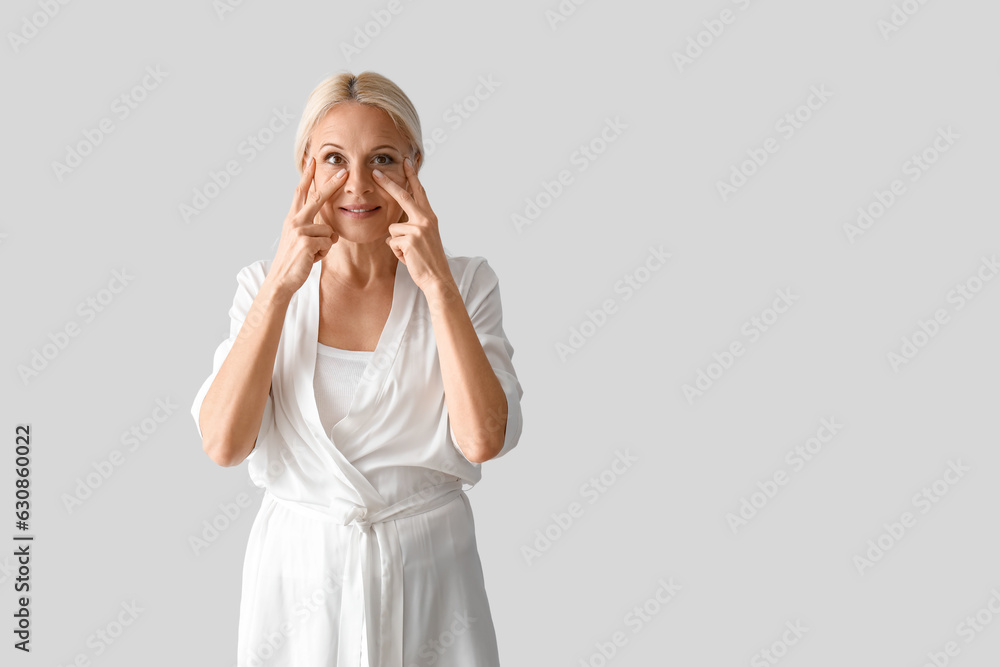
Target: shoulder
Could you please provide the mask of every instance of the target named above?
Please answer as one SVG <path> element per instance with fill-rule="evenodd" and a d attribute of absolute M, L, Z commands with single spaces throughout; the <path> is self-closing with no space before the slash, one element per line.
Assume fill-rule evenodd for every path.
<path fill-rule="evenodd" d="M 237 273 L 237 282 L 255 294 L 262 284 L 268 273 L 272 260 L 266 259 L 260 259 L 244 267 Z"/>
<path fill-rule="evenodd" d="M 469 313 L 475 316 L 500 311 L 500 300 L 499 279 L 497 274 L 484 256 L 461 256 L 453 257 L 449 256 L 448 261 L 463 301 Z"/>
<path fill-rule="evenodd" d="M 267 274 L 273 261 L 269 259 L 260 259 L 243 268 L 240 272 L 247 272 L 254 277 L 262 280 Z"/>
<path fill-rule="evenodd" d="M 484 290 L 490 291 L 499 279 L 496 274 L 484 256 L 448 256 L 449 266 L 460 292 L 468 302 L 468 297 Z"/>

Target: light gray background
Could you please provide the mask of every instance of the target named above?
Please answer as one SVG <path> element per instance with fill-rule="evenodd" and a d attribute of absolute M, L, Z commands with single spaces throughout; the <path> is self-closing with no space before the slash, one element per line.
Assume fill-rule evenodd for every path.
<path fill-rule="evenodd" d="M 553 30 L 545 15 L 557 2 L 401 2 L 402 10 L 349 62 L 340 49 L 388 3 L 244 2 L 221 18 L 210 2 L 132 3 L 106 0 L 68 3 L 16 51 L 9 38 L 40 10 L 38 2 L 15 0 L 3 9 L 4 153 L 0 254 L 5 321 L 4 433 L 11 444 L 15 423 L 33 425 L 33 653 L 11 650 L 12 547 L 0 549 L 5 664 L 65 665 L 81 653 L 100 665 L 234 665 L 241 571 L 247 535 L 260 500 L 244 468 L 217 468 L 203 452 L 188 409 L 224 336 L 239 268 L 272 254 L 296 181 L 291 159 L 294 134 L 307 94 L 337 69 L 381 71 L 405 89 L 420 113 L 426 140 L 438 126 L 448 134 L 420 173 L 451 253 L 486 256 L 500 277 L 507 332 L 523 389 L 524 435 L 510 456 L 484 464 L 484 479 L 469 495 L 504 665 L 603 664 L 599 646 L 626 637 L 609 664 L 747 665 L 797 622 L 807 630 L 780 661 L 786 665 L 921 665 L 952 640 L 961 651 L 948 664 L 986 665 L 1000 653 L 1000 621 L 986 605 L 999 586 L 997 421 L 1000 280 L 988 281 L 960 311 L 947 293 L 1000 251 L 997 211 L 999 5 L 984 1 L 924 3 L 888 40 L 877 25 L 892 16 L 894 2 L 585 2 Z M 781 146 L 738 192 L 723 202 L 715 185 L 771 135 Z M 233 158 L 243 169 L 204 212 L 185 223 L 178 208 Z M 852 244 L 842 228 L 897 177 L 907 192 Z M 725 518 L 778 470 L 789 471 L 789 482 L 735 535 Z M 951 318 L 911 362 L 894 371 L 886 357 L 941 307 Z M 71 320 L 82 329 L 39 375 L 25 384 L 16 370 Z M 51 166 L 107 116 L 116 129 L 61 182 Z M 693 404 L 681 390 L 737 339 L 746 352 Z M 878 562 L 860 573 L 853 559 L 907 510 L 917 520 Z M 574 179 L 532 224 L 518 232 L 511 219 L 565 168 Z M 917 182 L 908 179 L 902 165 L 949 126 L 959 138 Z M 804 468 L 792 473 L 785 453 L 815 434 L 824 416 L 844 426 Z M 125 461 L 72 513 L 62 499 L 117 448 Z M 736 19 L 681 72 L 673 56 L 727 8 Z M 618 310 L 564 362 L 555 349 L 608 298 Z M 253 502 L 197 556 L 188 542 L 244 492 Z M 75 309 L 123 268 L 135 278 L 88 324 Z M 790 139 L 776 132 L 775 122 L 805 102 L 813 85 L 833 94 Z M 798 300 L 752 344 L 739 328 L 770 305 L 780 288 Z M 627 302 L 614 284 L 643 265 L 653 245 L 673 255 Z M 239 152 L 240 143 L 266 126 L 276 107 L 295 117 L 252 162 Z M 942 476 L 950 459 L 970 468 L 925 515 L 911 498 Z M 168 73 L 125 120 L 114 115 L 111 104 L 141 81 L 148 66 Z M 142 613 L 99 657 L 88 639 L 134 600 Z M 591 504 L 582 488 L 626 450 L 638 460 Z M 615 118 L 627 127 L 584 172 L 571 159 Z M 481 76 L 501 83 L 457 129 L 444 112 L 474 93 Z M 152 416 L 158 398 L 177 407 L 133 452 L 121 435 Z M 672 578 L 682 589 L 637 629 L 626 617 Z M 5 542 L 12 544 L 12 454 L 7 446 L 1 473 Z M 558 538 L 530 564 L 521 552 L 547 530 Z M 987 623 L 969 644 L 956 626 L 981 611 Z M 576 501 L 583 513 L 561 532 L 553 518 Z"/>

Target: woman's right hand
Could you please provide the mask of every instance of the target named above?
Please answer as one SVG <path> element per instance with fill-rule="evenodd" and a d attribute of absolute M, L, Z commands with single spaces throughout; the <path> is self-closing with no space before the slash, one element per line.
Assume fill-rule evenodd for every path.
<path fill-rule="evenodd" d="M 322 259 L 339 237 L 329 224 L 315 220 L 320 210 L 330 197 L 335 192 L 346 182 L 346 170 L 343 170 L 310 194 L 315 174 L 315 159 L 310 157 L 295 192 L 290 210 L 283 224 L 279 245 L 267 277 L 276 288 L 290 295 L 299 289 L 308 277 L 315 262 Z"/>

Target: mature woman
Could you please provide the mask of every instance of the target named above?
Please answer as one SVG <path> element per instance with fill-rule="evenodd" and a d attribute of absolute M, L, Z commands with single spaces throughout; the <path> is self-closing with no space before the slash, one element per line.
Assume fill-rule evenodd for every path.
<path fill-rule="evenodd" d="M 229 336 L 215 351 L 213 370 L 197 394 L 191 409 L 207 454 L 218 465 L 233 466 L 247 459 L 250 478 L 266 491 L 251 530 L 244 566 L 237 665 L 282 667 L 438 665 L 470 667 L 499 665 L 498 650 L 475 538 L 473 514 L 465 491 L 481 479 L 481 463 L 511 451 L 521 435 L 521 388 L 510 360 L 514 351 L 504 333 L 497 275 L 483 257 L 451 257 L 442 246 L 436 217 L 417 175 L 422 163 L 420 122 L 412 103 L 398 87 L 382 75 L 340 73 L 321 82 L 308 98 L 295 141 L 295 163 L 301 175 L 274 259 L 257 261 L 239 271 Z"/>

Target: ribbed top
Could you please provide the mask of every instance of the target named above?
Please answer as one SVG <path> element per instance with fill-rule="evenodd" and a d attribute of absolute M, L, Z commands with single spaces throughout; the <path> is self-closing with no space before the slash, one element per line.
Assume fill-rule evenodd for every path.
<path fill-rule="evenodd" d="M 318 343 L 314 382 L 317 407 L 322 425 L 329 436 L 335 424 L 347 415 L 359 383 L 373 351 L 346 350 Z"/>

